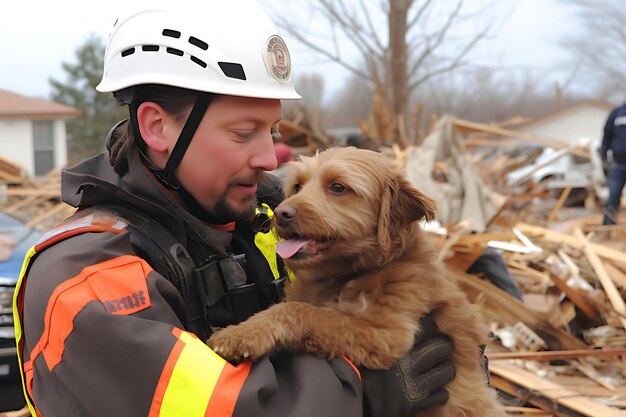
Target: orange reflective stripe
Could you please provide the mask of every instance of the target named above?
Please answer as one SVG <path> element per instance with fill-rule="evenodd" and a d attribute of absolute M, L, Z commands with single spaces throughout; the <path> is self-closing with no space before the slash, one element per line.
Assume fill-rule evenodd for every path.
<path fill-rule="evenodd" d="M 221 373 L 217 383 L 217 388 L 214 390 L 204 417 L 221 416 L 232 416 L 238 397 L 243 385 L 249 374 L 251 367 L 251 362 L 247 361 L 236 366 L 226 363 Z"/>
<path fill-rule="evenodd" d="M 174 346 L 170 354 L 164 367 L 157 386 L 148 417 L 155 417 L 159 416 L 165 394 L 172 375 L 173 370 L 180 355 L 184 347 L 184 343 L 179 339 Z M 180 330 L 175 328 L 173 332 L 177 337 L 181 332 Z"/>
<path fill-rule="evenodd" d="M 151 306 L 147 288 L 146 277 L 153 270 L 144 260 L 136 256 L 126 255 L 84 268 L 79 275 L 64 282 L 54 290 L 49 300 L 44 319 L 44 331 L 39 341 L 31 353 L 30 360 L 34 362 L 39 353 L 43 353 L 44 358 L 50 372 L 61 361 L 65 345 L 65 341 L 72 331 L 74 318 L 90 301 L 100 301 L 111 314 L 130 314 Z"/>
<path fill-rule="evenodd" d="M 361 375 L 359 370 L 358 369 L 350 359 L 344 355 L 341 355 L 341 356 L 353 369 L 357 375 L 359 379 L 360 381 L 361 379 Z"/>
<path fill-rule="evenodd" d="M 177 417 L 183 415 L 187 417 L 228 417 L 232 416 L 237 399 L 251 368 L 251 362 L 245 362 L 235 367 L 230 364 L 216 354 L 193 334 L 175 328 L 172 332 L 178 340 L 171 352 L 156 389 L 149 417 Z"/>

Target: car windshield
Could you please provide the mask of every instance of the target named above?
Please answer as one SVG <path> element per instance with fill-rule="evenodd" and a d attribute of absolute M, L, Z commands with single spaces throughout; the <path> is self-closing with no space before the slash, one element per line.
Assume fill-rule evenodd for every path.
<path fill-rule="evenodd" d="M 15 284 L 21 269 L 24 257 L 30 247 L 40 239 L 43 233 L 22 223 L 18 220 L 0 211 L 0 285 L 6 285 Z"/>

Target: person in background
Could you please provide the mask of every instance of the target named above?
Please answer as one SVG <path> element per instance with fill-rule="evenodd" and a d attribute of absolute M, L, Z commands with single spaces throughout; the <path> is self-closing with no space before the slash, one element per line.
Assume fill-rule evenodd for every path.
<path fill-rule="evenodd" d="M 623 189 L 626 182 L 626 102 L 611 111 L 607 119 L 605 124 L 603 137 L 599 152 L 602 159 L 604 171 L 606 175 L 609 192 L 609 197 L 604 209 L 603 225 L 616 225 L 620 206 Z"/>
<path fill-rule="evenodd" d="M 281 199 L 279 181 L 269 173 L 278 166 L 272 138 L 278 132 L 282 113 L 281 100 L 300 98 L 294 87 L 290 56 L 286 43 L 266 13 L 252 1 L 171 2 L 165 9 L 156 5 L 119 18 L 111 32 L 105 53 L 103 77 L 96 90 L 110 94 L 129 111 L 128 118 L 113 126 L 106 141 L 106 151 L 62 172 L 62 198 L 78 212 L 46 235 L 27 255 L 14 304 L 17 346 L 25 394 L 32 416 L 136 417 L 141 416 L 246 416 L 405 417 L 447 402 L 446 384 L 454 377 L 451 340 L 439 332 L 432 318 L 423 322 L 412 351 L 388 370 L 357 369 L 344 357 L 325 358 L 290 352 L 274 352 L 256 362 L 228 363 L 204 343 L 214 328 L 239 322 L 281 299 L 281 290 L 287 275 L 275 252 L 275 235 L 271 230 L 271 210 Z"/>

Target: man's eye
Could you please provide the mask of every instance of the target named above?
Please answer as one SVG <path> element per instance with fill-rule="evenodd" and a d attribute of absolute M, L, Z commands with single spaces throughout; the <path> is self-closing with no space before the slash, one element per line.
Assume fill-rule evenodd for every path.
<path fill-rule="evenodd" d="M 333 183 L 330 187 L 330 191 L 336 194 L 341 194 L 345 192 L 346 191 L 346 187 L 343 185 L 339 183 Z"/>
<path fill-rule="evenodd" d="M 233 131 L 237 136 L 243 139 L 246 139 L 252 137 L 256 133 L 255 130 L 237 130 Z"/>

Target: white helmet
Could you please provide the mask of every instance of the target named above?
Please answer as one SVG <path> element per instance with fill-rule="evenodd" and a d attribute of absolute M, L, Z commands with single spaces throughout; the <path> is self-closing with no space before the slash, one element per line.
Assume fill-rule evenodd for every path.
<path fill-rule="evenodd" d="M 300 98 L 294 87 L 290 54 L 285 42 L 267 14 L 254 1 L 228 0 L 208 0 L 200 2 L 192 2 L 184 6 L 170 0 L 168 9 L 155 7 L 135 12 L 117 21 L 109 37 L 104 60 L 104 73 L 97 90 L 101 92 L 114 92 L 133 86 L 144 84 L 162 84 L 193 90 L 219 94 L 274 99 L 295 99 Z"/>

